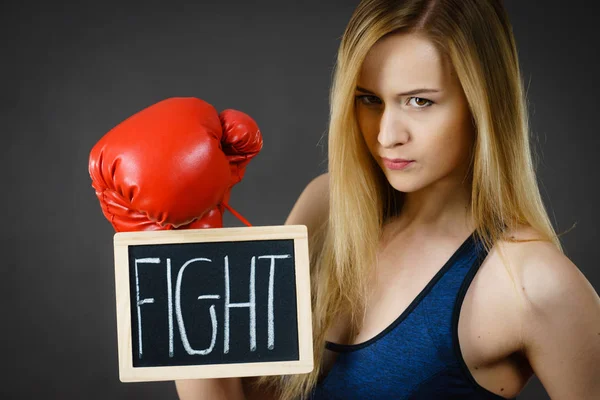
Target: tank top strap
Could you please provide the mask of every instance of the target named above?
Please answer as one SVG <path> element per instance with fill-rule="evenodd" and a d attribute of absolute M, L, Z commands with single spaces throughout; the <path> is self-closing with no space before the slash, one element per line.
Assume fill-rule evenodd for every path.
<path fill-rule="evenodd" d="M 487 251 L 483 243 L 477 237 L 474 231 L 459 256 L 422 303 L 423 309 L 427 322 L 428 331 L 433 341 L 436 345 L 441 359 L 448 364 L 455 364 L 460 362 L 463 357 L 457 357 L 458 344 L 457 327 L 460 311 L 466 292 L 479 268 L 487 256 Z"/>
<path fill-rule="evenodd" d="M 404 331 L 399 325 L 416 324 L 424 330 L 428 325 L 439 323 L 438 318 L 442 321 L 446 321 L 451 313 L 451 304 L 458 290 L 459 285 L 474 257 L 482 252 L 476 246 L 475 231 L 465 239 L 465 240 L 408 306 L 388 327 L 372 338 L 362 343 L 350 345 L 334 343 L 327 341 L 325 345 L 327 349 L 337 352 L 343 352 L 356 351 L 369 346 L 383 339 L 388 335 L 403 334 L 395 331 Z M 428 320 L 429 313 L 434 318 Z M 420 319 L 426 319 L 421 322 L 416 322 Z"/>

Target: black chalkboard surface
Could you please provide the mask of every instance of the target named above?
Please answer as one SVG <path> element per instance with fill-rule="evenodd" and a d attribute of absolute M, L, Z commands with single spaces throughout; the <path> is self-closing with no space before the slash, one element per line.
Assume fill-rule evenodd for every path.
<path fill-rule="evenodd" d="M 306 226 L 279 226 L 117 233 L 114 238 L 118 336 L 119 344 L 119 375 L 122 382 L 306 373 L 313 368 L 308 250 Z"/>

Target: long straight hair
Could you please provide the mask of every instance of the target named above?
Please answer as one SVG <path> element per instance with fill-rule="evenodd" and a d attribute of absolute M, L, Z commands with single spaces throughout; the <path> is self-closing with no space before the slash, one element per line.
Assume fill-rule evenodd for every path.
<path fill-rule="evenodd" d="M 543 203 L 539 190 L 531 151 L 527 105 L 513 32 L 501 0 L 363 0 L 356 8 L 344 32 L 337 56 L 335 72 L 330 94 L 330 109 L 328 153 L 328 167 L 330 183 L 329 217 L 319 230 L 311 233 L 311 267 L 313 314 L 314 370 L 308 374 L 259 378 L 258 384 L 270 384 L 276 388 L 280 399 L 289 400 L 307 397 L 316 384 L 321 373 L 326 331 L 331 327 L 335 315 L 348 315 L 349 341 L 355 337 L 362 325 L 370 279 L 384 223 L 401 212 L 402 194 L 392 188 L 370 154 L 359 129 L 355 112 L 354 93 L 362 63 L 371 47 L 385 35 L 398 33 L 418 34 L 429 39 L 454 67 L 468 102 L 476 132 L 471 161 L 472 186 L 471 209 L 477 236 L 489 251 L 498 240 L 516 241 L 505 234 L 520 226 L 532 227 L 538 234 L 540 240 L 551 241 L 562 253 L 562 248 Z M 511 270 L 507 267 L 510 276 L 515 283 Z"/>

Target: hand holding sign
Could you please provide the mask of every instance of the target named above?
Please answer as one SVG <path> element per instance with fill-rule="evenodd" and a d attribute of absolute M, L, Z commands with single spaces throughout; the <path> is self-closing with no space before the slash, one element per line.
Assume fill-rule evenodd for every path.
<path fill-rule="evenodd" d="M 218 114 L 211 105 L 197 98 L 171 98 L 150 106 L 122 122 L 106 134 L 92 149 L 89 162 L 89 172 L 104 214 L 118 233 L 114 237 L 117 322 L 119 345 L 119 374 L 122 381 L 142 381 L 247 376 L 309 372 L 313 367 L 307 231 L 305 226 L 286 226 L 239 228 L 222 228 L 222 215 L 226 207 L 248 225 L 246 221 L 228 206 L 231 188 L 243 178 L 246 165 L 262 149 L 262 137 L 255 122 L 245 113 L 228 109 Z"/>
<path fill-rule="evenodd" d="M 208 102 L 195 98 L 169 98 L 144 109 L 125 120 L 108 132 L 92 149 L 89 160 L 89 172 L 104 214 L 117 231 L 163 230 L 190 228 L 222 227 L 222 216 L 229 199 L 231 188 L 243 178 L 246 165 L 262 149 L 262 136 L 254 120 L 246 114 L 231 109 L 218 113 Z"/>

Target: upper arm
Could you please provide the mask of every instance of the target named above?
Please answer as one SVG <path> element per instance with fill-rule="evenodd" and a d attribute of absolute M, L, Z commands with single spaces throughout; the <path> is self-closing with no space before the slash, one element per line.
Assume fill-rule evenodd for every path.
<path fill-rule="evenodd" d="M 312 235 L 327 218 L 329 203 L 329 178 L 327 173 L 324 173 L 311 180 L 303 190 L 293 206 L 285 222 L 286 225 L 306 225 L 309 235 Z M 265 387 L 254 387 L 253 382 L 257 377 L 243 377 L 242 382 L 245 395 L 247 400 L 275 400 L 275 394 Z"/>
<path fill-rule="evenodd" d="M 523 327 L 523 345 L 524 351 L 532 368 L 551 398 L 556 400 L 571 399 L 600 399 L 600 299 L 594 289 L 577 267 L 566 256 L 557 251 L 538 251 L 534 257 L 529 258 L 523 277 L 523 289 L 528 301 Z"/>
<path fill-rule="evenodd" d="M 329 176 L 327 172 L 318 176 L 308 183 L 295 203 L 285 222 L 286 225 L 306 225 L 310 236 L 327 218 L 329 206 Z"/>

